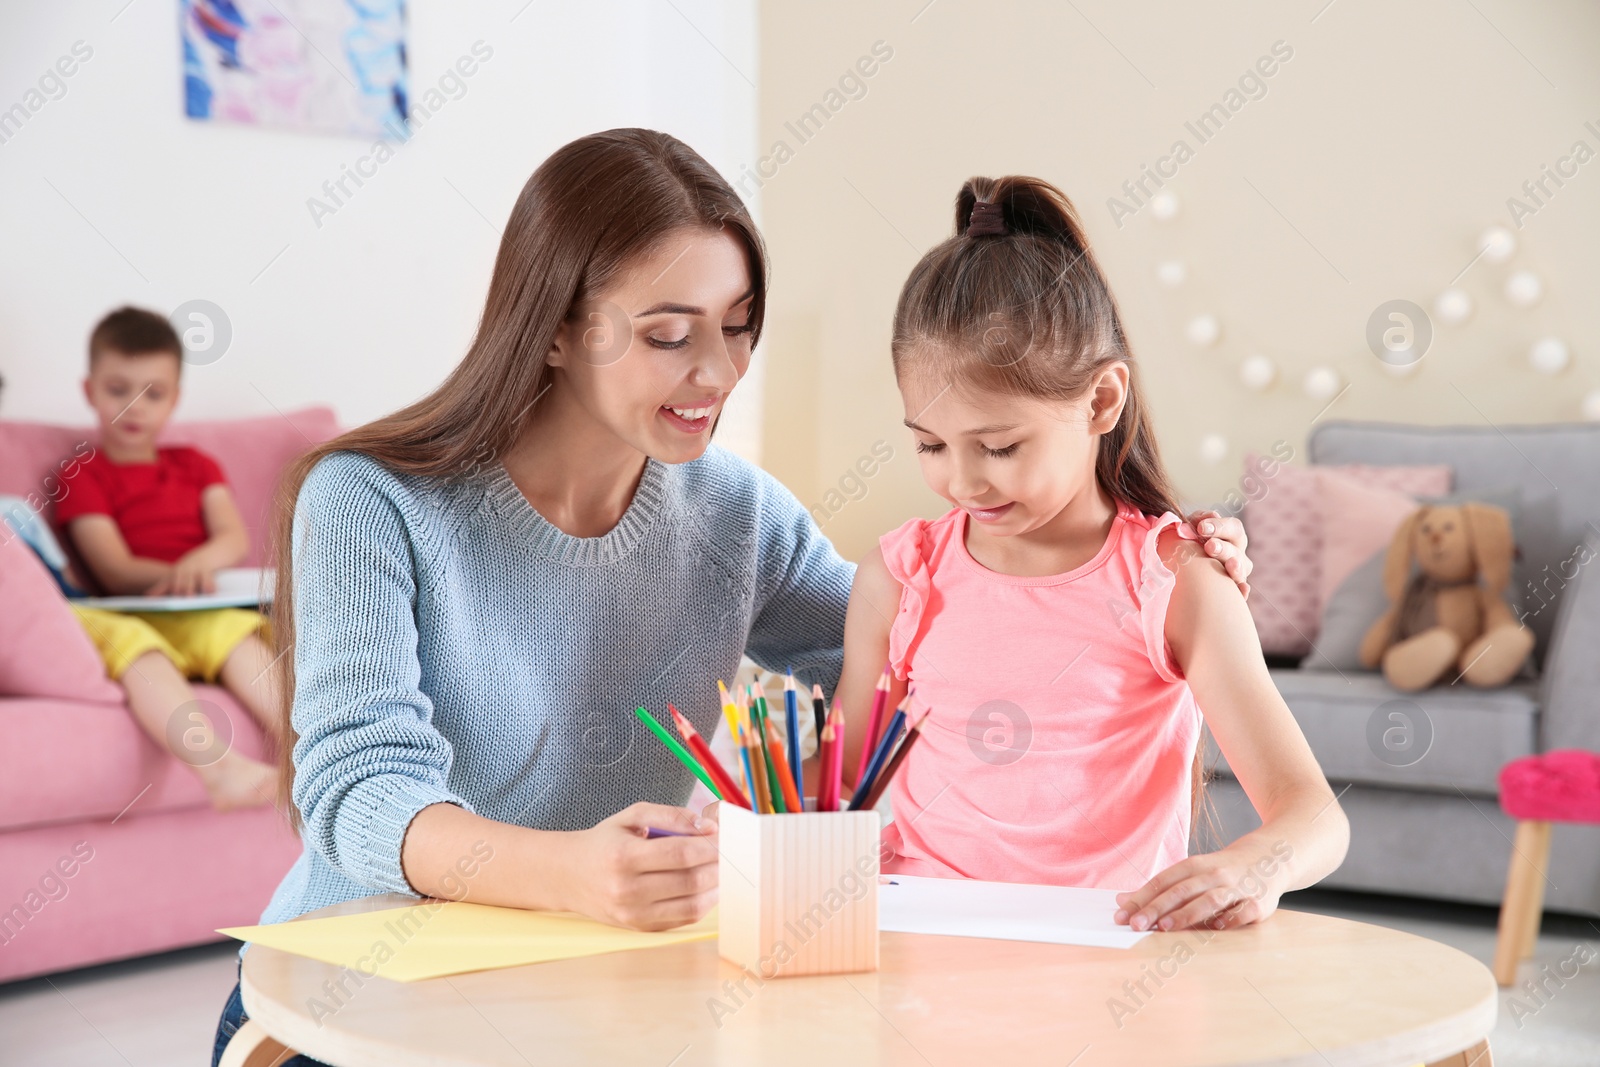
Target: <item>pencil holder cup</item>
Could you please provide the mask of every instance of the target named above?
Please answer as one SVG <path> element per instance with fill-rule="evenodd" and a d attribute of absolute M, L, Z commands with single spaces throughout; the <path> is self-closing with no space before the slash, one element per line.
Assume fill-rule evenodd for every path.
<path fill-rule="evenodd" d="M 725 959 L 764 978 L 870 971 L 879 967 L 878 898 L 880 817 L 875 811 L 768 814 L 760 815 L 725 803 L 720 814 L 719 905 L 719 953 Z"/>

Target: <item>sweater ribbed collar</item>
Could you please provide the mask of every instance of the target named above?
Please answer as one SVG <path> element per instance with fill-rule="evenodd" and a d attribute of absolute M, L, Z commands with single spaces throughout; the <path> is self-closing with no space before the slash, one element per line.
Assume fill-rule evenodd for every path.
<path fill-rule="evenodd" d="M 569 534 L 549 522 L 532 506 L 501 463 L 496 463 L 488 472 L 487 492 L 490 500 L 515 533 L 527 539 L 527 550 L 538 556 L 562 564 L 576 566 L 604 565 L 623 558 L 633 549 L 661 510 L 665 496 L 666 466 L 651 458 L 647 458 L 645 468 L 631 502 L 616 526 L 602 536 L 585 538 Z"/>

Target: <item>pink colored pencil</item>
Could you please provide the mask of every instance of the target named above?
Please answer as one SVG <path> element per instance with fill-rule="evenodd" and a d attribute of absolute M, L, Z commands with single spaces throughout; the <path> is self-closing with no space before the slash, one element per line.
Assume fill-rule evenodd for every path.
<path fill-rule="evenodd" d="M 858 785 L 865 775 L 872 756 L 876 749 L 879 733 L 883 724 L 883 718 L 891 685 L 890 667 L 886 665 L 876 685 L 865 737 L 855 781 Z"/>
<path fill-rule="evenodd" d="M 826 788 L 830 806 L 821 810 L 838 811 L 840 807 L 842 788 L 842 772 L 844 753 L 845 725 L 842 708 L 836 695 L 828 723 L 834 733 L 834 741 L 827 763 L 821 767 L 819 790 Z"/>

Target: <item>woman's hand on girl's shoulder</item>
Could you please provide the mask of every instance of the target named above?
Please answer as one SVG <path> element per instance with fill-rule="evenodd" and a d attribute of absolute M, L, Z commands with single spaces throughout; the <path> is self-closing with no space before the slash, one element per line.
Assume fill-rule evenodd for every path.
<path fill-rule="evenodd" d="M 1247 555 L 1248 539 L 1243 523 L 1237 518 L 1224 516 L 1212 509 L 1193 511 L 1186 520 L 1204 540 L 1200 544 L 1206 554 L 1220 562 L 1228 576 L 1237 583 L 1242 593 L 1247 597 L 1249 593 L 1248 578 L 1253 569 L 1253 563 Z"/>
<path fill-rule="evenodd" d="M 1245 839 L 1217 852 L 1188 857 L 1155 876 L 1138 890 L 1118 894 L 1114 921 L 1136 931 L 1164 931 L 1197 928 L 1221 930 L 1264 921 L 1276 910 L 1282 893 L 1280 873 L 1288 859 L 1286 842 L 1268 848 Z"/>

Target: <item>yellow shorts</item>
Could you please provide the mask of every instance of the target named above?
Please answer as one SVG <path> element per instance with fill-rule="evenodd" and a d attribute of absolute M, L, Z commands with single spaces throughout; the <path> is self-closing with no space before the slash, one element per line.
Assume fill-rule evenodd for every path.
<path fill-rule="evenodd" d="M 258 611 L 230 608 L 174 612 L 122 613 L 73 605 L 72 609 L 98 651 L 112 680 L 117 680 L 138 657 L 155 650 L 167 656 L 185 677 L 213 683 L 232 652 L 247 638 L 262 630 L 268 623 Z"/>

